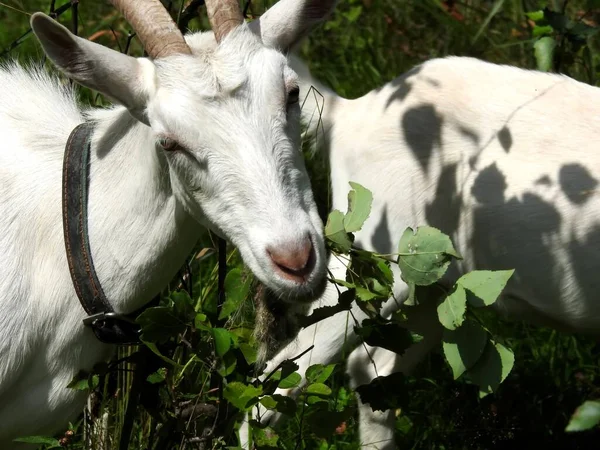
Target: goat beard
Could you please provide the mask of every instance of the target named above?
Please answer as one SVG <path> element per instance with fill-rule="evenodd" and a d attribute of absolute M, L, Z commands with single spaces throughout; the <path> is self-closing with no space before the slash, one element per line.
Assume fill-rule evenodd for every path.
<path fill-rule="evenodd" d="M 262 284 L 258 286 L 255 298 L 256 315 L 254 336 L 258 345 L 256 367 L 262 371 L 267 361 L 277 354 L 280 350 L 296 338 L 300 330 L 298 316 L 307 316 L 311 307 L 311 302 L 298 302 L 292 303 L 284 302 Z"/>

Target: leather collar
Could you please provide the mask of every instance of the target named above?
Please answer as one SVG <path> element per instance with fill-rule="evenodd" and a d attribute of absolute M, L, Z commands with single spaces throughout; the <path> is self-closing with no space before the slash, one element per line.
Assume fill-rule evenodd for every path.
<path fill-rule="evenodd" d="M 112 344 L 134 344 L 139 343 L 140 328 L 131 317 L 116 313 L 104 293 L 96 274 L 90 249 L 87 221 L 88 192 L 89 182 L 89 166 L 91 139 L 94 129 L 94 123 L 86 122 L 79 125 L 72 131 L 66 144 L 63 167 L 62 203 L 64 238 L 69 269 L 75 290 L 82 306 L 89 316 L 82 322 L 90 328 L 101 342 Z"/>

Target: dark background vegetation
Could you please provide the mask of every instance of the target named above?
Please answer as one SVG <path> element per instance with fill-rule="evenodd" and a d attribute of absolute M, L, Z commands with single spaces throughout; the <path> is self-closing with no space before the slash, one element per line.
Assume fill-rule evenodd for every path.
<path fill-rule="evenodd" d="M 479 401 L 475 386 L 454 380 L 440 352 L 432 354 L 408 382 L 409 402 L 397 412 L 396 433 L 399 447 L 409 449 L 500 449 L 507 448 L 594 449 L 600 446 L 600 434 L 597 430 L 574 434 L 565 434 L 564 429 L 573 410 L 585 400 L 599 397 L 599 348 L 593 340 L 564 334 L 519 323 L 509 323 L 490 313 L 485 324 L 495 333 L 504 337 L 516 354 L 516 367 L 497 393 Z M 524 13 L 548 7 L 574 21 L 596 27 L 600 18 L 600 2 L 580 0 L 564 1 L 507 0 L 503 1 L 470 0 L 460 1 L 423 0 L 341 0 L 331 20 L 313 33 L 302 49 L 303 56 L 309 60 L 314 75 L 346 97 L 358 97 L 390 80 L 429 58 L 451 55 L 469 55 L 497 63 L 536 68 L 534 24 Z M 43 53 L 31 34 L 27 35 L 29 15 L 34 11 L 50 11 L 50 0 L 0 0 L 0 60 L 17 59 L 22 62 L 43 59 Z M 107 2 L 86 0 L 78 4 L 78 31 L 81 36 L 116 49 L 124 50 L 130 28 Z M 564 33 L 553 32 L 558 45 L 553 68 L 589 84 L 597 85 L 600 56 L 598 38 L 592 32 L 577 44 Z M 355 449 L 359 446 L 355 418 L 350 418 L 328 439 L 319 439 L 301 419 L 289 421 L 280 435 L 279 448 L 334 449 Z M 195 259 L 193 299 L 216 295 L 215 253 L 208 250 L 201 259 Z M 115 381 L 120 388 L 112 399 L 104 399 L 102 407 L 112 416 L 111 433 L 119 434 L 121 421 L 126 409 L 129 377 L 126 372 Z M 151 438 L 155 419 L 143 411 L 134 417 L 132 448 L 143 448 Z M 330 382 L 334 392 L 331 402 L 338 410 L 354 402 L 353 394 L 345 386 L 344 370 L 339 366 Z M 251 328 L 252 304 L 248 303 L 228 326 Z M 187 392 L 205 389 L 207 365 L 197 370 L 195 379 L 186 386 Z M 316 184 L 325 192 L 326 170 L 320 163 L 312 165 Z M 81 448 L 81 425 L 73 425 L 76 434 L 69 440 L 71 448 Z M 60 16 L 60 21 L 71 29 L 73 18 L 70 8 Z M 259 15 L 264 9 L 262 2 L 253 2 L 249 12 Z M 133 38 L 129 54 L 141 55 L 140 43 Z M 195 19 L 189 24 L 192 29 L 206 28 L 206 21 Z M 84 90 L 82 97 L 85 102 L 99 102 L 99 98 Z M 171 5 L 174 16 L 181 10 L 181 2 L 174 0 Z M 230 251 L 230 264 L 239 264 L 237 256 Z M 200 247 L 215 248 L 209 238 Z M 63 3 L 59 0 L 54 7 L 59 8 Z"/>

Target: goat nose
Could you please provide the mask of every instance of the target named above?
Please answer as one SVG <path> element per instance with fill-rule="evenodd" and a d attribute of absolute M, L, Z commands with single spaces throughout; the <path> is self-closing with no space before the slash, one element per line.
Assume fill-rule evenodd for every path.
<path fill-rule="evenodd" d="M 315 256 L 312 242 L 310 238 L 306 237 L 301 241 L 297 243 L 290 243 L 281 245 L 277 247 L 271 247 L 267 248 L 267 253 L 273 262 L 277 272 L 284 278 L 297 282 L 304 282 L 313 269 Z"/>

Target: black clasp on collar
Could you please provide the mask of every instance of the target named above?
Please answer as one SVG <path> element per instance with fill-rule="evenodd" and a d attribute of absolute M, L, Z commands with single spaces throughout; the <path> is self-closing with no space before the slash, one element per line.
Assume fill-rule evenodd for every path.
<path fill-rule="evenodd" d="M 91 328 L 98 339 L 105 343 L 126 345 L 124 344 L 138 344 L 140 341 L 140 328 L 133 319 L 124 315 L 113 312 L 101 312 L 87 317 L 83 320 L 83 324 Z"/>

